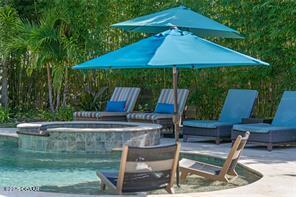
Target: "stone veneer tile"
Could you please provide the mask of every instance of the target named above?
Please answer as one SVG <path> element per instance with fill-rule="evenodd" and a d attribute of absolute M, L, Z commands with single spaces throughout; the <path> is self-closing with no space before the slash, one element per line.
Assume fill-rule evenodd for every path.
<path fill-rule="evenodd" d="M 86 149 L 86 145 L 85 141 L 76 141 L 76 150 L 79 152 L 84 152 Z"/>
<path fill-rule="evenodd" d="M 105 151 L 109 151 L 108 152 L 112 151 L 114 144 L 110 142 L 106 142 L 104 145 L 104 146 Z"/>
<path fill-rule="evenodd" d="M 44 143 L 42 138 L 38 139 L 34 139 L 36 142 L 36 149 L 34 150 L 38 150 L 42 151 L 44 148 L 43 147 L 43 143 Z"/>
<path fill-rule="evenodd" d="M 83 133 L 74 133 L 75 138 L 77 143 L 80 142 L 85 142 L 85 134 Z"/>
<path fill-rule="evenodd" d="M 76 148 L 76 141 L 72 140 L 74 141 L 69 140 L 67 143 L 67 150 L 66 148 L 67 152 L 75 152 Z"/>
<path fill-rule="evenodd" d="M 86 143 L 91 142 L 95 142 L 96 140 L 96 136 L 90 133 L 86 133 L 85 135 L 85 139 Z"/>
<path fill-rule="evenodd" d="M 132 134 L 130 132 L 126 132 L 122 134 L 122 138 L 123 142 L 128 141 L 130 139 Z"/>
<path fill-rule="evenodd" d="M 38 138 L 35 137 L 37 136 L 31 136 L 31 140 L 30 138 L 31 144 L 30 149 L 32 150 L 36 150 L 37 146 L 37 142 Z"/>
<path fill-rule="evenodd" d="M 94 152 L 96 148 L 96 141 L 94 137 L 92 136 L 87 135 L 86 137 L 85 150 L 88 152 Z"/>
<path fill-rule="evenodd" d="M 135 146 L 147 146 L 156 145 L 160 143 L 160 130 L 153 131 L 149 130 L 141 131 L 132 131 L 124 132 L 124 127 L 122 132 L 114 132 L 110 131 L 108 132 L 85 132 L 83 131 L 79 133 L 77 132 L 66 132 L 50 131 L 50 136 L 48 137 L 35 136 L 25 135 L 19 135 L 19 143 L 20 147 L 30 150 L 34 150 L 50 152 L 77 152 L 81 153 L 85 152 L 90 153 L 99 153 L 103 152 L 110 151 L 115 147 L 122 147 L 123 144 L 127 144 Z M 75 128 L 78 126 L 84 128 L 82 125 L 78 125 L 72 124 Z M 60 127 L 68 127 L 72 125 L 63 125 Z M 118 128 L 126 126 L 123 125 L 117 125 Z M 101 128 L 106 127 L 106 125 L 101 125 Z M 50 127 L 55 128 L 52 124 Z M 90 124 L 89 126 L 95 126 Z"/>
<path fill-rule="evenodd" d="M 100 133 L 96 133 L 94 134 L 97 142 L 99 142 L 109 140 L 107 139 L 106 138 L 106 133 L 104 132 Z"/>
<path fill-rule="evenodd" d="M 67 150 L 67 141 L 63 140 L 59 140 L 58 142 L 57 140 L 57 151 L 60 152 L 61 151 L 62 152 L 66 152 Z"/>
<path fill-rule="evenodd" d="M 68 133 L 67 138 L 67 139 L 69 142 L 72 141 L 74 142 L 75 140 L 75 133 Z"/>
<path fill-rule="evenodd" d="M 105 152 L 105 142 L 99 141 L 100 142 L 96 141 L 95 150 L 95 151 L 100 153 L 101 152 Z"/>
<path fill-rule="evenodd" d="M 50 139 L 49 139 L 46 147 L 46 151 L 47 149 L 49 153 L 52 149 L 53 151 L 54 146 L 54 142 Z"/>
<path fill-rule="evenodd" d="M 108 141 L 114 141 L 116 137 L 116 132 L 106 132 L 105 135 L 105 140 Z"/>

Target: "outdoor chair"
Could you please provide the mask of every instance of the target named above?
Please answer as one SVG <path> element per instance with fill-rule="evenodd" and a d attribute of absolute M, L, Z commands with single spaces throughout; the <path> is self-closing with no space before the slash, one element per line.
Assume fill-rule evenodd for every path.
<path fill-rule="evenodd" d="M 233 126 L 232 135 L 232 140 L 236 138 L 236 136 L 240 135 L 248 130 L 251 134 L 248 142 L 250 143 L 261 144 L 266 145 L 268 150 L 271 151 L 274 145 L 288 145 L 296 142 L 296 91 L 285 91 L 282 97 L 279 105 L 273 120 L 272 120 L 271 124 L 263 123 L 236 125 Z"/>
<path fill-rule="evenodd" d="M 154 190 L 159 189 L 165 189 L 169 193 L 174 193 L 173 186 L 174 179 L 179 158 L 180 145 L 179 143 L 175 144 L 162 146 L 148 147 L 132 147 L 125 145 L 122 152 L 120 165 L 119 172 L 97 172 L 97 176 L 101 179 L 101 190 L 105 190 L 107 186 L 111 190 L 119 194 L 131 192 L 142 192 Z"/>
<path fill-rule="evenodd" d="M 251 116 L 253 109 L 258 93 L 256 90 L 238 89 L 229 89 L 223 108 L 221 112 L 219 120 L 188 120 L 183 122 L 183 139 L 186 143 L 190 137 L 196 138 L 196 136 L 200 137 L 201 136 L 206 137 L 215 138 L 217 145 L 224 139 L 230 140 L 232 127 L 235 123 L 236 124 L 242 123 L 243 118 L 248 118 Z"/>
<path fill-rule="evenodd" d="M 224 163 L 222 167 L 202 162 L 192 160 L 183 158 L 179 163 L 181 175 L 181 181 L 185 181 L 187 176 L 193 174 L 204 177 L 208 179 L 228 182 L 233 178 L 238 176 L 237 172 L 236 172 L 235 168 L 241 155 L 241 153 L 249 137 L 249 132 L 245 133 L 243 137 L 239 135 L 236 139 Z"/>
<path fill-rule="evenodd" d="M 133 122 L 147 122 L 154 123 L 162 125 L 162 131 L 166 131 L 167 130 L 172 131 L 172 130 L 174 126 L 173 120 L 174 106 L 174 102 L 173 89 L 162 89 L 161 93 L 158 99 L 154 112 L 150 113 L 129 113 L 127 116 L 128 121 Z M 181 118 L 185 108 L 185 107 L 189 92 L 189 90 L 185 89 L 178 89 L 178 100 L 179 114 Z"/>
<path fill-rule="evenodd" d="M 107 104 L 105 111 L 101 112 L 85 111 L 78 112 L 74 112 L 73 117 L 74 115 L 74 120 L 84 120 L 88 121 L 92 120 L 117 121 L 125 121 L 126 119 L 126 115 L 131 112 L 132 112 L 136 103 L 138 96 L 140 92 L 140 88 L 128 87 L 116 87 L 110 99 Z"/>

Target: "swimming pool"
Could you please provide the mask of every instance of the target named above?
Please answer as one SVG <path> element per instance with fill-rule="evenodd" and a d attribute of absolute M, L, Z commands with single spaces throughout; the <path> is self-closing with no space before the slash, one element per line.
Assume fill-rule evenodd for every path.
<path fill-rule="evenodd" d="M 113 170 L 118 169 L 119 165 L 120 153 L 92 154 L 74 154 L 30 152 L 18 149 L 15 141 L 2 140 L 0 135 L 0 187 L 3 191 L 3 187 L 39 187 L 39 191 L 80 194 L 103 194 L 99 189 L 99 181 L 95 173 L 98 170 Z M 214 181 L 211 181 L 195 176 L 190 177 L 187 183 L 179 188 L 175 187 L 176 193 L 181 193 L 207 191 L 218 190 L 236 187 L 252 183 L 261 178 L 257 174 L 239 166 L 238 171 L 241 176 L 231 183 L 226 183 Z M 191 158 L 203 161 L 220 164 L 224 161 L 221 160 L 205 156 L 186 154 L 182 154 L 182 157 Z M 163 190 L 155 191 L 152 193 L 167 193 Z"/>

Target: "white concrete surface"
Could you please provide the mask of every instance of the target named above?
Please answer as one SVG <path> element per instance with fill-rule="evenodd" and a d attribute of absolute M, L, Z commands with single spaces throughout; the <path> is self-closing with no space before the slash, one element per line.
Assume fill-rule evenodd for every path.
<path fill-rule="evenodd" d="M 296 196 L 296 147 L 279 147 L 270 152 L 266 150 L 266 147 L 253 147 L 248 146 L 244 151 L 240 160 L 241 163 L 263 174 L 263 178 L 258 181 L 248 185 L 231 189 L 209 192 L 191 194 L 175 195 L 173 196 L 188 196 L 211 197 L 222 197 L 237 196 L 244 197 L 242 196 L 259 197 L 263 196 L 274 197 L 292 197 Z M 211 155 L 222 157 L 226 157 L 230 147 L 229 143 L 218 145 L 213 144 L 215 143 L 203 143 L 199 142 L 197 143 L 182 143 L 182 150 L 185 151 Z M 170 140 L 164 139 L 163 141 L 172 141 Z"/>
<path fill-rule="evenodd" d="M 17 137 L 16 130 L 18 129 L 14 128 L 0 128 L 0 135 L 5 136 L 13 137 Z"/>

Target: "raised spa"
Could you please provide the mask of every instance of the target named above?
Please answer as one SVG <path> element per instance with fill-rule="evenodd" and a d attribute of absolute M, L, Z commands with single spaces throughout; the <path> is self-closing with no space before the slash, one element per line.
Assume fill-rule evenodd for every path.
<path fill-rule="evenodd" d="M 71 122 L 49 122 L 29 123 L 25 123 L 17 125 L 19 138 L 19 148 L 26 150 L 56 153 L 54 152 L 85 153 L 100 153 L 112 151 L 113 148 L 121 148 L 125 143 L 134 146 L 149 146 L 158 145 L 160 142 L 160 133 L 161 125 L 156 124 L 138 123 L 116 122 L 103 121 L 97 122 L 89 121 L 73 121 Z"/>

